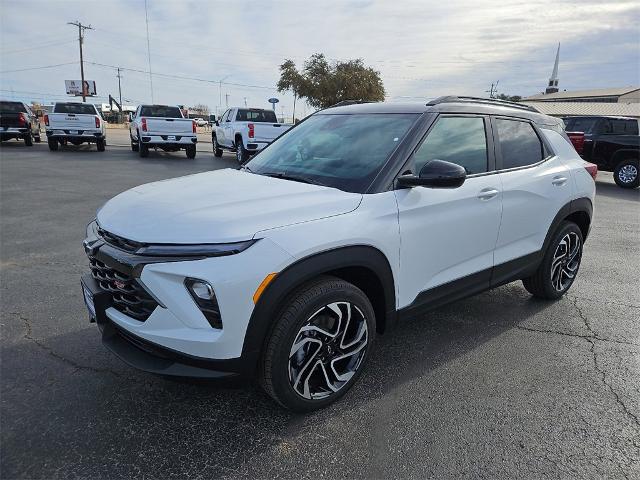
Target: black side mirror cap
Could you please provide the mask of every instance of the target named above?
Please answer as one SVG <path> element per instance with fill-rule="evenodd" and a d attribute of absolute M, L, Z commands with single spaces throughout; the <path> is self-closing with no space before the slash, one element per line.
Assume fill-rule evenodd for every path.
<path fill-rule="evenodd" d="M 407 187 L 422 186 L 432 188 L 458 188 L 466 181 L 466 170 L 462 166 L 449 162 L 437 159 L 434 159 L 425 164 L 422 168 L 418 176 L 410 174 L 398 177 L 397 182 L 398 186 Z"/>

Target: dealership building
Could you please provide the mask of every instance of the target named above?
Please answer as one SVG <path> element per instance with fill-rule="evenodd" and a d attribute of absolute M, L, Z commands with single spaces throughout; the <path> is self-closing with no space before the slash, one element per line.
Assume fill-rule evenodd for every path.
<path fill-rule="evenodd" d="M 535 108 L 542 113 L 554 116 L 562 117 L 588 115 L 607 116 L 620 116 L 640 118 L 640 87 L 622 87 L 618 88 L 608 88 L 579 91 L 566 91 L 540 94 L 525 98 L 521 102 Z"/>

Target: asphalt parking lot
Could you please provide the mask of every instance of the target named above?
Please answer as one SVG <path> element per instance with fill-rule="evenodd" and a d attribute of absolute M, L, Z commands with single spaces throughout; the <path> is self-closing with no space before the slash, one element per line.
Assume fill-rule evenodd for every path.
<path fill-rule="evenodd" d="M 619 190 L 608 173 L 598 174 L 596 216 L 578 279 L 566 297 L 554 303 L 533 300 L 517 282 L 437 310 L 424 319 L 402 323 L 393 332 L 382 337 L 360 382 L 337 405 L 304 417 L 283 411 L 252 384 L 174 381 L 137 372 L 104 350 L 96 327 L 88 322 L 78 279 L 89 267 L 81 245 L 85 226 L 100 205 L 119 192 L 141 183 L 236 165 L 232 154 L 216 160 L 204 143 L 193 161 L 180 154 L 153 153 L 145 160 L 111 140 L 106 152 L 97 154 L 94 147 L 74 147 L 50 153 L 45 142 L 28 149 L 16 142 L 5 142 L 0 149 L 1 212 L 1 478 L 209 478 L 232 477 L 267 478 L 640 478 L 640 191 Z"/>

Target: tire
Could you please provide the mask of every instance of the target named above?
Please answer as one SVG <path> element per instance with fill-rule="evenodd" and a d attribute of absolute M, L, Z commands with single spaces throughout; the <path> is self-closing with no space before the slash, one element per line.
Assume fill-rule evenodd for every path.
<path fill-rule="evenodd" d="M 213 150 L 214 156 L 219 158 L 223 156 L 223 151 L 219 146 L 217 142 L 217 139 L 215 135 L 213 135 L 212 138 Z"/>
<path fill-rule="evenodd" d="M 615 167 L 613 175 L 615 183 L 622 188 L 637 188 L 640 184 L 640 177 L 639 173 L 640 169 L 639 162 L 637 159 L 628 158 L 623 160 Z"/>
<path fill-rule="evenodd" d="M 59 147 L 59 143 L 57 139 L 53 138 L 48 138 L 48 146 L 51 151 L 57 151 Z"/>
<path fill-rule="evenodd" d="M 96 143 L 98 153 L 99 152 L 104 152 L 105 150 L 106 145 L 106 141 L 103 139 L 99 139 Z"/>
<path fill-rule="evenodd" d="M 196 146 L 194 145 L 190 145 L 185 148 L 187 158 L 192 159 L 194 159 L 196 155 Z"/>
<path fill-rule="evenodd" d="M 149 149 L 148 146 L 142 143 L 140 143 L 138 152 L 140 157 L 143 158 L 144 158 L 148 157 L 149 153 Z"/>
<path fill-rule="evenodd" d="M 543 299 L 558 299 L 566 293 L 574 282 L 579 270 L 583 247 L 583 237 L 580 229 L 574 222 L 564 221 L 558 228 L 544 254 L 543 259 L 535 273 L 530 277 L 523 279 L 523 284 L 526 290 L 534 296 Z"/>
<path fill-rule="evenodd" d="M 41 135 L 39 134 L 36 136 L 34 136 L 34 139 L 36 143 L 41 143 Z"/>
<path fill-rule="evenodd" d="M 138 152 L 139 150 L 139 146 L 138 142 L 134 141 L 133 137 L 130 134 L 131 150 L 134 152 Z"/>
<path fill-rule="evenodd" d="M 325 407 L 342 397 L 357 380 L 363 370 L 373 347 L 375 336 L 375 315 L 369 299 L 362 291 L 350 283 L 334 277 L 323 276 L 300 287 L 287 297 L 267 338 L 259 369 L 259 381 L 266 392 L 277 402 L 284 407 L 297 412 L 308 412 Z M 351 314 L 349 322 L 339 322 L 346 319 L 350 308 Z"/>
<path fill-rule="evenodd" d="M 236 157 L 239 164 L 242 165 L 247 162 L 249 158 L 249 154 L 247 150 L 245 149 L 241 139 L 236 141 Z"/>
<path fill-rule="evenodd" d="M 25 135 L 24 140 L 25 146 L 31 147 L 32 145 L 33 147 L 33 138 L 31 132 L 29 132 L 29 133 Z"/>

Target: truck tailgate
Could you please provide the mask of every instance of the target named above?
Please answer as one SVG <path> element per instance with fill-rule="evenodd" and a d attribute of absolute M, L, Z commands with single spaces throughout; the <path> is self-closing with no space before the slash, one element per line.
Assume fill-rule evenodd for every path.
<path fill-rule="evenodd" d="M 65 129 L 79 130 L 96 129 L 96 115 L 63 113 L 48 113 L 49 123 L 49 128 L 56 129 L 67 130 Z"/>
<path fill-rule="evenodd" d="M 288 130 L 292 126 L 285 124 L 272 124 L 268 123 L 256 122 L 254 125 L 254 136 L 253 140 L 261 142 L 270 142 L 280 135 Z"/>
<path fill-rule="evenodd" d="M 193 134 L 193 124 L 192 120 L 188 119 L 162 118 L 146 117 L 147 131 L 149 133 L 166 134 Z"/>
<path fill-rule="evenodd" d="M 20 115 L 22 114 L 16 113 L 0 113 L 0 127 L 7 128 L 25 128 L 25 123 L 20 121 Z"/>

